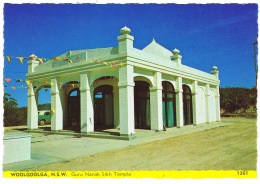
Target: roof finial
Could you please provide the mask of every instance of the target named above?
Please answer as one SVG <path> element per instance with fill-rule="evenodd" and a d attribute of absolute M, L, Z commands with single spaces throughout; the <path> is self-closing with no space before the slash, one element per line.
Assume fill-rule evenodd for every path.
<path fill-rule="evenodd" d="M 129 30 L 129 28 L 125 26 L 126 27 L 124 27 L 120 29 L 120 33 L 123 35 L 127 35 L 130 34 L 131 30 L 130 28 Z"/>

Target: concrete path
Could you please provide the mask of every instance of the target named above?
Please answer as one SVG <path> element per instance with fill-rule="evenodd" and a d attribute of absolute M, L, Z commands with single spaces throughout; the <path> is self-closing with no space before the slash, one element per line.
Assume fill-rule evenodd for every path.
<path fill-rule="evenodd" d="M 98 153 L 117 149 L 158 140 L 166 139 L 172 137 L 188 134 L 218 127 L 225 126 L 232 124 L 233 123 L 229 123 L 217 122 L 218 123 L 202 124 L 195 126 L 191 125 L 180 128 L 168 128 L 167 131 L 157 132 L 149 130 L 144 130 L 136 129 L 136 138 L 129 141 L 125 140 L 106 139 L 85 137 L 78 138 L 73 136 L 65 135 L 58 135 L 38 133 L 27 133 L 32 135 L 31 154 L 31 160 L 18 162 L 14 163 L 8 164 L 3 165 L 3 171 L 19 171 L 26 170 L 43 165 L 52 163 L 57 162 L 66 162 L 72 159 L 83 157 L 91 155 Z"/>

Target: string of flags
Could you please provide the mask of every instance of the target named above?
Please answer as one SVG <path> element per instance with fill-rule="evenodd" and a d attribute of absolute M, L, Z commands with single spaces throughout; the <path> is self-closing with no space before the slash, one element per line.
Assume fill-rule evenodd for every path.
<path fill-rule="evenodd" d="M 69 57 L 55 57 L 57 56 L 50 58 L 38 58 L 36 55 L 32 54 L 32 55 L 28 57 L 24 57 L 4 56 L 8 59 L 7 60 L 9 64 L 13 59 L 18 59 L 18 62 L 23 64 L 24 60 L 37 60 L 41 64 L 48 61 L 65 61 L 70 64 L 71 64 L 74 62 L 87 62 L 87 60 L 82 59 L 77 56 L 74 58 L 73 59 Z M 14 90 L 19 89 L 17 88 L 25 89 L 29 89 L 29 84 L 30 86 L 31 81 L 30 81 L 26 79 L 17 78 L 13 79 L 9 78 L 4 78 L 5 82 L 9 83 L 14 80 L 16 82 L 24 82 L 28 85 L 27 86 L 21 85 L 22 86 L 6 85 L 5 83 L 4 88 L 9 87 Z M 126 65 L 122 62 L 106 62 L 98 60 L 88 60 L 89 62 L 94 63 L 105 64 L 103 65 L 109 66 L 112 68 L 117 68 L 118 66 L 122 66 Z M 48 91 L 48 88 L 50 88 L 50 86 L 55 85 L 51 82 L 45 81 L 40 81 L 41 82 L 45 84 L 48 84 L 48 86 L 43 86 L 40 88 L 46 88 L 45 91 Z M 80 84 L 78 83 L 65 83 L 64 86 L 66 86 L 65 87 L 70 85 L 73 87 L 80 87 Z M 63 85 L 61 82 L 56 83 L 59 85 Z M 39 84 L 39 81 L 35 81 L 32 82 L 36 82 Z"/>
<path fill-rule="evenodd" d="M 19 86 L 12 85 L 8 85 L 4 84 L 5 89 L 6 88 L 9 87 L 14 90 L 19 89 L 17 88 L 25 89 L 29 89 L 30 84 L 33 83 L 34 85 L 39 85 L 40 83 L 44 84 L 40 86 L 39 89 L 45 89 L 46 93 L 54 84 L 53 82 L 49 82 L 45 80 L 41 81 L 33 81 L 21 79 L 20 78 L 18 79 L 4 78 L 5 82 L 9 83 L 13 80 L 18 83 L 23 82 L 27 84 L 27 86 L 23 85 Z M 64 83 L 60 82 L 57 82 L 58 85 L 66 87 L 70 87 L 70 86 L 74 88 L 75 87 L 79 87 L 82 85 L 78 82 L 68 82 Z M 96 80 L 103 80 L 112 79 L 115 77 L 111 76 L 104 76 L 106 77 L 101 77 L 98 79 Z M 34 86 L 34 88 L 38 88 L 35 86 Z"/>
<path fill-rule="evenodd" d="M 47 61 L 65 61 L 71 64 L 77 61 L 77 62 L 81 62 L 86 61 L 87 63 L 87 60 L 81 59 L 77 56 L 73 59 L 69 57 L 55 57 L 57 56 L 50 58 L 39 58 L 33 54 L 31 56 L 27 57 L 20 57 L 8 56 L 4 56 L 8 59 L 7 60 L 9 64 L 14 58 L 19 60 L 18 61 L 18 62 L 23 64 L 23 61 L 26 59 L 32 60 L 33 59 L 39 61 L 40 64 L 42 64 Z M 98 60 L 89 60 L 89 62 L 103 64 L 111 67 L 112 68 L 117 68 L 119 66 L 124 66 L 124 63 L 122 62 L 106 62 Z"/>

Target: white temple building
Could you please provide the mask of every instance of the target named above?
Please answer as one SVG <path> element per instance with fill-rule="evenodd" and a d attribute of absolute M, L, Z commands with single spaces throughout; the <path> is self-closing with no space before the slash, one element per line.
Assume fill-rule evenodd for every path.
<path fill-rule="evenodd" d="M 194 125 L 220 121 L 220 116 L 219 79 L 217 67 L 213 67 L 211 73 L 206 73 L 202 71 L 186 66 L 182 64 L 182 57 L 179 50 L 175 49 L 171 52 L 159 44 L 154 40 L 142 50 L 133 47 L 134 37 L 130 35 L 131 30 L 125 27 L 120 30 L 121 35 L 117 37 L 118 43 L 117 47 L 102 48 L 83 50 L 70 51 L 54 58 L 41 64 L 36 57 L 31 57 L 28 63 L 28 71 L 27 78 L 30 82 L 28 93 L 28 115 L 27 124 L 28 130 L 38 130 L 38 111 L 37 106 L 39 90 L 46 87 L 51 88 L 51 131 L 56 132 L 64 130 L 69 130 L 88 134 L 92 132 L 118 128 L 121 136 L 126 136 L 130 137 L 134 135 L 137 129 L 146 129 L 160 131 L 166 128 L 176 127 L 180 128 L 187 125 Z"/>

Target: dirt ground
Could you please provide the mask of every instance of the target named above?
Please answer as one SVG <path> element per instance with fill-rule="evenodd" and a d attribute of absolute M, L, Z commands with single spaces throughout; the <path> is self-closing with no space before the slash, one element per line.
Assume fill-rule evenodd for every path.
<path fill-rule="evenodd" d="M 30 170 L 48 171 L 52 170 L 67 171 L 81 171 L 89 170 L 93 171 L 98 170 L 256 170 L 257 156 L 257 138 L 256 119 L 236 118 L 222 118 L 222 121 L 231 122 L 235 123 L 227 126 L 226 126 L 180 136 L 158 141 L 143 144 L 101 153 L 64 162 L 55 163 L 38 167 Z"/>

